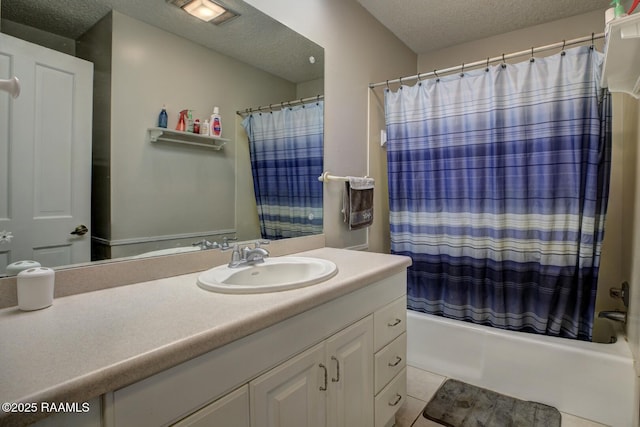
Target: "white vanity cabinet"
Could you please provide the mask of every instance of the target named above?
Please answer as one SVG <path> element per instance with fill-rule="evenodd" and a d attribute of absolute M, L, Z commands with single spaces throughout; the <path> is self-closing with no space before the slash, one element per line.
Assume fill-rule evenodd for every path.
<path fill-rule="evenodd" d="M 375 427 L 391 427 L 395 421 L 395 415 L 406 399 L 406 350 L 407 346 L 406 335 L 406 296 L 402 296 L 374 313 L 374 336 L 375 354 L 374 358 L 375 414 Z"/>
<path fill-rule="evenodd" d="M 324 365 L 324 345 L 317 345 L 266 373 L 250 383 L 251 418 L 253 427 L 324 427 L 326 405 L 325 394 L 322 389 L 323 380 L 319 373 L 319 367 Z"/>
<path fill-rule="evenodd" d="M 368 316 L 317 345 L 250 382 L 251 418 L 251 427 L 371 427 L 373 423 L 373 380 L 372 376 L 373 364 L 373 317 Z"/>
<path fill-rule="evenodd" d="M 406 373 L 405 366 L 406 272 L 404 271 L 363 287 L 143 380 L 105 395 L 104 427 L 116 427 L 138 425 L 214 426 L 289 427 L 365 427 L 393 425 L 395 414 L 406 398 Z"/>
<path fill-rule="evenodd" d="M 371 398 L 373 394 L 373 318 L 371 315 L 326 340 L 326 364 L 329 376 L 327 384 L 328 391 L 327 420 L 327 426 L 344 427 L 365 427 L 373 425 L 373 402 Z"/>

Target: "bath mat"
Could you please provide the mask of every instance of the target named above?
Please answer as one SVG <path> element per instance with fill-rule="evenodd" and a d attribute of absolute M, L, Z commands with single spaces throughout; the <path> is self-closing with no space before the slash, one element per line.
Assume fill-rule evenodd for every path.
<path fill-rule="evenodd" d="M 449 427 L 544 427 L 561 427 L 561 414 L 556 408 L 536 402 L 520 400 L 452 379 L 448 379 L 439 389 L 424 409 L 423 416 L 431 420 Z"/>

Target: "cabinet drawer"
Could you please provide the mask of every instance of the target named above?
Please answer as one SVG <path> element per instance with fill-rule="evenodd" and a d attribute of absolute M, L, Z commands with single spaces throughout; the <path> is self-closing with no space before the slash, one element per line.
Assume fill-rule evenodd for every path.
<path fill-rule="evenodd" d="M 403 368 L 399 374 L 375 397 L 375 427 L 384 427 L 388 425 L 393 425 L 393 422 L 389 423 L 394 417 L 396 413 L 403 405 L 406 399 L 407 380 L 406 375 L 406 368 Z"/>
<path fill-rule="evenodd" d="M 379 350 L 401 334 L 406 331 L 406 295 L 384 307 L 374 313 L 374 352 Z"/>
<path fill-rule="evenodd" d="M 239 389 L 212 403 L 177 423 L 171 427 L 204 427 L 215 426 L 242 427 L 249 427 L 249 397 L 248 386 L 244 385 Z"/>
<path fill-rule="evenodd" d="M 406 366 L 406 352 L 407 344 L 406 331 L 381 350 L 375 354 L 375 394 L 379 393 L 381 389 L 385 386 Z"/>

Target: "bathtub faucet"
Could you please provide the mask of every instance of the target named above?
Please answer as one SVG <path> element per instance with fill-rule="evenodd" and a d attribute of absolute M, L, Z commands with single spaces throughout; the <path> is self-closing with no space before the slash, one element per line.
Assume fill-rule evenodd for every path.
<path fill-rule="evenodd" d="M 623 323 L 626 323 L 626 317 L 627 313 L 626 312 L 618 311 L 601 311 L 598 315 L 599 318 L 606 318 L 615 321 Z"/>

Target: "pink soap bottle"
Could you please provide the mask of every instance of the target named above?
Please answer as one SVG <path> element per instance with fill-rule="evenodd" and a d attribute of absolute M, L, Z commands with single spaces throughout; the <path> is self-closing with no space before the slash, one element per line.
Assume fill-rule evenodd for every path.
<path fill-rule="evenodd" d="M 216 105 L 213 110 L 213 115 L 212 113 L 209 125 L 210 123 L 210 135 L 216 137 L 220 137 L 221 135 L 222 130 L 221 125 L 221 118 L 219 114 L 219 109 Z"/>

